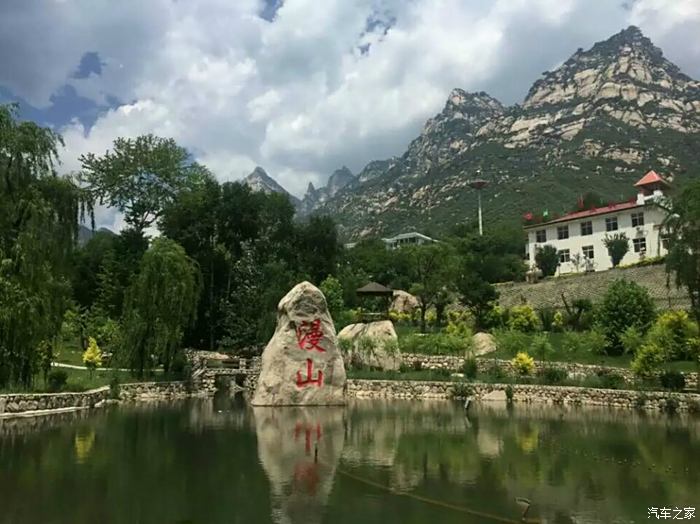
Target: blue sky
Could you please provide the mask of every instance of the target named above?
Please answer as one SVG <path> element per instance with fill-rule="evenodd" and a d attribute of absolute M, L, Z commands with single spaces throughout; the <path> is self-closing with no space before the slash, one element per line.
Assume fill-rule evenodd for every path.
<path fill-rule="evenodd" d="M 223 180 L 240 179 L 259 164 L 293 193 L 301 194 L 310 181 L 318 188 L 338 166 L 346 165 L 357 172 L 369 161 L 401 154 L 429 117 L 441 110 L 452 87 L 488 92 L 506 104 L 519 103 L 542 72 L 557 67 L 579 47 L 587 48 L 634 23 L 688 75 L 700 79 L 700 2 L 696 0 L 347 0 L 119 0 L 40 0 L 0 2 L 0 101 L 19 101 L 22 115 L 61 131 L 67 144 L 62 156 L 64 171 L 78 170 L 80 153 L 105 151 L 116 137 L 150 132 L 175 138 Z M 116 214 L 104 214 L 102 224 L 118 228 Z"/>

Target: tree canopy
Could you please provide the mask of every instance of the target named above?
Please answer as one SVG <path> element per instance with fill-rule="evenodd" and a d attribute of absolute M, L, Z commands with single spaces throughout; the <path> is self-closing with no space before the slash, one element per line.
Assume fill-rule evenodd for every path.
<path fill-rule="evenodd" d="M 80 178 L 94 199 L 100 203 L 113 207 L 124 213 L 126 223 L 136 231 L 143 231 L 156 222 L 165 206 L 182 190 L 200 185 L 212 177 L 207 169 L 191 160 L 190 155 L 172 139 L 163 138 L 148 134 L 133 139 L 127 138 L 117 138 L 114 142 L 112 151 L 107 151 L 100 157 L 91 152 L 80 156 L 82 167 Z"/>
<path fill-rule="evenodd" d="M 49 129 L 42 128 L 31 122 L 18 122 L 16 106 L 0 106 L 0 385 L 13 382 L 29 385 L 37 368 L 39 358 L 38 347 L 56 336 L 71 293 L 68 278 L 68 262 L 77 238 L 79 219 L 91 210 L 90 201 L 70 177 L 58 177 L 54 171 L 58 146 L 62 144 L 61 137 Z"/>

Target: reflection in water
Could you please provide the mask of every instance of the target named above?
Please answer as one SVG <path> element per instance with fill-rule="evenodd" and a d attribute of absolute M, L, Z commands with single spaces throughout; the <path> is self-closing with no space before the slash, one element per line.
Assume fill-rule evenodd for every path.
<path fill-rule="evenodd" d="M 491 403 L 472 406 L 467 419 L 459 402 L 357 401 L 341 408 L 251 408 L 242 397 L 226 397 L 165 404 L 136 404 L 112 409 L 37 419 L 0 420 L 0 523 L 120 523 L 143 522 L 244 523 L 423 524 L 427 522 L 454 524 L 518 521 L 524 507 L 517 499 L 533 502 L 528 517 L 547 523 L 616 523 L 647 522 L 647 506 L 699 507 L 700 470 L 694 466 L 700 452 L 700 419 L 608 410 L 516 405 L 511 411 Z"/>
<path fill-rule="evenodd" d="M 321 522 L 328 497 L 332 488 L 335 471 L 343 446 L 344 439 L 343 424 L 344 409 L 337 407 L 255 407 L 253 410 L 258 443 L 258 453 L 260 461 L 270 481 L 273 508 L 272 512 L 273 520 L 278 523 L 312 523 Z"/>

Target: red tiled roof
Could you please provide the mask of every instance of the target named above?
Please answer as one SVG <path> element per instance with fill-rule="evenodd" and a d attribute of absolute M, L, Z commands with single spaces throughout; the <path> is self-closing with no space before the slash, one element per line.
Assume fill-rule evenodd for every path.
<path fill-rule="evenodd" d="M 573 212 L 567 214 L 559 218 L 535 224 L 525 224 L 525 229 L 537 226 L 547 226 L 554 223 L 558 223 L 585 218 L 632 209 L 636 207 L 641 207 L 641 205 L 636 203 L 636 201 L 626 201 L 628 202 L 617 203 L 602 207 L 592 209 Z"/>
<path fill-rule="evenodd" d="M 643 176 L 638 182 L 633 185 L 636 187 L 640 187 L 657 183 L 661 183 L 667 185 L 668 183 L 659 175 L 655 171 L 651 170 Z"/>

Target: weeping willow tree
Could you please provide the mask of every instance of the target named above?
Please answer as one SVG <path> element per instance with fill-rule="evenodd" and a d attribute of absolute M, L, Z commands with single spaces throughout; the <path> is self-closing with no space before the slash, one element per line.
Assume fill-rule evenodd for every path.
<path fill-rule="evenodd" d="M 79 221 L 88 213 L 92 214 L 92 207 L 85 194 L 70 177 L 59 177 L 55 171 L 61 137 L 49 129 L 39 127 L 35 123 L 18 121 L 16 105 L 0 105 L 0 386 L 15 384 L 30 386 L 39 364 L 39 345 L 51 340 L 57 333 L 70 296 L 70 285 L 67 277 L 69 256 L 76 243 Z"/>
<path fill-rule="evenodd" d="M 139 376 L 161 363 L 166 373 L 170 371 L 180 351 L 184 329 L 193 323 L 196 317 L 197 305 L 201 287 L 201 277 L 198 267 L 186 254 L 183 248 L 173 240 L 161 237 L 155 240 L 142 258 L 138 274 L 127 291 L 123 320 L 122 360 Z"/>

